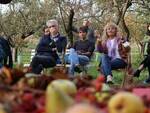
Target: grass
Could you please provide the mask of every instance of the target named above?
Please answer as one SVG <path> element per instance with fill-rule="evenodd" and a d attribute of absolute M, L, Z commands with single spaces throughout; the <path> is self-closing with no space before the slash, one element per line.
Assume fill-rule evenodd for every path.
<path fill-rule="evenodd" d="M 133 69 L 137 69 L 140 63 L 143 59 L 143 57 L 138 50 L 140 50 L 136 47 L 137 46 L 133 44 L 131 50 L 131 62 Z M 120 84 L 122 82 L 123 78 L 124 72 L 118 71 L 112 71 L 113 75 L 113 79 L 115 84 Z M 93 78 L 95 78 L 101 74 L 97 71 L 97 62 L 93 60 L 92 59 L 92 64 L 95 64 L 95 66 L 89 68 L 88 73 L 89 74 L 93 76 Z M 148 76 L 148 72 L 146 68 L 145 70 L 142 71 L 139 78 L 134 78 L 134 80 L 136 83 L 140 83 L 144 81 Z"/>
<path fill-rule="evenodd" d="M 131 62 L 134 69 L 138 69 L 137 68 L 142 60 L 143 59 L 138 50 L 140 50 L 135 46 L 137 45 L 132 44 L 131 53 Z M 89 74 L 95 78 L 100 75 L 98 71 L 97 70 L 98 64 L 97 60 L 94 59 L 94 56 L 91 62 L 92 66 L 93 67 L 88 68 L 88 74 Z M 120 84 L 123 78 L 123 74 L 125 73 L 118 71 L 113 71 L 114 81 L 116 84 Z M 28 51 L 29 52 L 24 51 L 22 54 L 22 61 L 25 65 L 25 63 L 29 63 L 30 61 L 30 54 L 32 54 Z M 148 71 L 147 70 L 143 70 L 145 71 L 142 71 L 140 76 L 137 80 L 136 78 L 135 81 L 140 83 L 141 82 L 145 80 L 148 76 L 146 75 L 148 75 Z"/>

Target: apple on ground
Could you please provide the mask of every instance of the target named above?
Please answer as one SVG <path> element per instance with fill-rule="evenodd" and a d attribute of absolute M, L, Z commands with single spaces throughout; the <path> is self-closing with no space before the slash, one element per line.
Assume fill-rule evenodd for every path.
<path fill-rule="evenodd" d="M 135 95 L 131 93 L 127 92 L 120 92 L 113 96 L 112 97 L 109 101 L 108 103 L 108 107 L 109 113 L 144 113 L 145 109 L 142 99 Z"/>

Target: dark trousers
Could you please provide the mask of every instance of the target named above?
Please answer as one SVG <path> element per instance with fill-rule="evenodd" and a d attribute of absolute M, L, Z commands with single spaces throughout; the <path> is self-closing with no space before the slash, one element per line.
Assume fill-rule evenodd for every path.
<path fill-rule="evenodd" d="M 45 68 L 53 67 L 57 64 L 56 63 L 55 59 L 51 56 L 37 55 L 35 55 L 32 60 L 32 61 L 30 65 L 32 69 L 32 72 L 36 74 L 40 74 L 44 67 Z"/>
<path fill-rule="evenodd" d="M 150 55 L 147 55 L 143 61 L 140 63 L 144 65 L 144 68 L 148 67 L 146 68 L 148 68 L 149 76 L 149 81 L 150 79 Z"/>

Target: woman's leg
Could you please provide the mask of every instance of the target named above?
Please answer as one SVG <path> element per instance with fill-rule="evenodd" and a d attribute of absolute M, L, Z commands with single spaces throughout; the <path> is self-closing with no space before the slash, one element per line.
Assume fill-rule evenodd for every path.
<path fill-rule="evenodd" d="M 111 60 L 109 56 L 105 54 L 103 55 L 102 55 L 100 59 L 101 65 L 100 66 L 101 70 L 104 75 L 104 76 L 111 75 L 112 75 L 111 68 Z"/>
<path fill-rule="evenodd" d="M 111 61 L 111 66 L 112 70 L 121 69 L 125 68 L 127 65 L 127 64 L 124 60 L 117 58 Z"/>

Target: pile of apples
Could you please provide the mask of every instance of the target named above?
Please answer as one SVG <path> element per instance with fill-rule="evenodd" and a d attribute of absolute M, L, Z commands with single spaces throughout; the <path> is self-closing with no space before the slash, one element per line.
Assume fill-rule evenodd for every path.
<path fill-rule="evenodd" d="M 19 70 L 9 70 L 5 69 L 1 70 L 0 75 L 0 113 L 150 113 L 150 98 L 142 93 L 138 95 L 134 88 L 130 88 L 130 90 L 126 91 L 123 89 L 118 89 L 112 88 L 105 83 L 105 77 L 101 75 L 94 79 L 89 76 L 80 76 L 72 78 L 67 78 L 64 74 L 60 80 L 58 75 L 56 80 L 56 78 L 52 76 L 47 76 L 43 75 L 38 77 L 26 77 L 26 73 Z"/>

